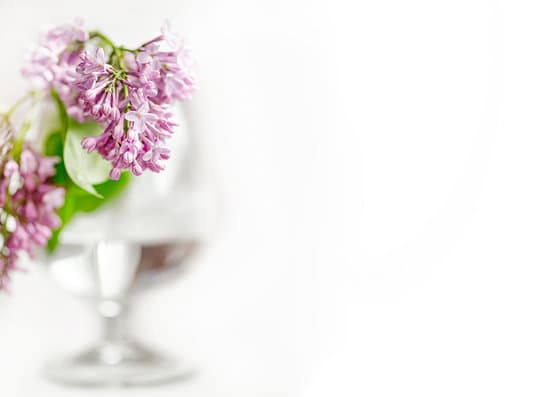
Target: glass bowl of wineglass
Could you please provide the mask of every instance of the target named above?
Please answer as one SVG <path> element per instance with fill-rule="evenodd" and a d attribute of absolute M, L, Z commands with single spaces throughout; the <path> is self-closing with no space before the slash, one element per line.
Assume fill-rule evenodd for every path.
<path fill-rule="evenodd" d="M 57 249 L 45 259 L 49 270 L 56 283 L 70 293 L 86 301 L 96 311 L 102 323 L 102 335 L 94 345 L 71 357 L 52 359 L 45 367 L 46 376 L 55 381 L 67 384 L 87 386 L 117 385 L 128 386 L 154 384 L 185 379 L 193 374 L 193 370 L 178 361 L 147 346 L 130 333 L 127 319 L 132 300 L 135 295 L 173 280 L 188 269 L 203 243 L 212 219 L 212 193 L 205 181 L 195 129 L 190 125 L 189 108 L 182 105 L 178 121 L 179 129 L 171 140 L 172 157 L 167 164 L 167 169 L 160 175 L 146 174 L 132 180 L 126 191 L 122 195 L 94 213 L 78 216 L 62 232 Z"/>

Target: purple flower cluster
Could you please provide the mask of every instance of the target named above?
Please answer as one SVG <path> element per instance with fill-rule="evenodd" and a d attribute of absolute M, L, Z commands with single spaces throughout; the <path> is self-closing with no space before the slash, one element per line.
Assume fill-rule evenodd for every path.
<path fill-rule="evenodd" d="M 98 32 L 86 33 L 76 24 L 55 29 L 47 33 L 40 48 L 35 51 L 25 75 L 38 75 L 52 88 L 56 89 L 66 106 L 70 116 L 80 121 L 95 121 L 103 127 L 103 134 L 82 139 L 82 147 L 89 152 L 95 151 L 112 164 L 111 179 L 119 179 L 122 170 L 129 170 L 136 175 L 140 175 L 146 170 L 157 172 L 163 170 L 170 154 L 166 141 L 174 132 L 175 124 L 169 109 L 177 101 L 190 99 L 196 86 L 196 81 L 191 67 L 192 61 L 188 50 L 182 43 L 166 26 L 162 28 L 161 35 L 133 50 L 114 46 L 111 41 Z M 44 59 L 42 53 L 51 55 Z M 99 39 L 102 47 L 95 42 Z"/>
<path fill-rule="evenodd" d="M 24 252 L 31 257 L 34 248 L 38 246 L 45 246 L 52 235 L 52 231 L 60 226 L 60 220 L 56 212 L 64 203 L 65 190 L 49 182 L 55 172 L 54 165 L 60 160 L 55 157 L 47 157 L 40 154 L 29 147 L 24 147 L 17 161 L 10 156 L 13 135 L 4 122 L 0 127 L 0 149 L 9 153 L 1 159 L 0 168 L 0 289 L 6 288 L 12 271 L 18 268 L 18 261 Z"/>
<path fill-rule="evenodd" d="M 27 65 L 21 70 L 24 76 L 31 79 L 36 86 L 44 88 L 53 88 L 58 92 L 61 97 L 70 98 L 72 82 L 74 78 L 73 71 L 80 61 L 80 55 L 84 49 L 84 44 L 89 38 L 89 34 L 82 29 L 83 21 L 78 19 L 72 24 L 68 24 L 55 27 L 48 31 L 41 37 L 39 45 L 31 54 Z"/>

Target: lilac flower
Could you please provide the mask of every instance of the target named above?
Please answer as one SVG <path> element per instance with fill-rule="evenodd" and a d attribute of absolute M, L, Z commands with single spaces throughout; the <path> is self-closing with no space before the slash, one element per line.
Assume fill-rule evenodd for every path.
<path fill-rule="evenodd" d="M 85 116 L 104 125 L 104 133 L 96 137 L 87 137 L 81 143 L 87 151 L 97 151 L 114 166 L 109 176 L 113 179 L 118 179 L 122 170 L 130 170 L 136 175 L 141 175 L 146 168 L 157 173 L 165 168 L 165 162 L 169 157 L 167 139 L 173 134 L 175 125 L 167 108 L 178 100 L 189 99 L 195 87 L 195 79 L 191 72 L 190 63 L 187 50 L 178 38 L 164 27 L 163 34 L 150 41 L 131 54 L 125 54 L 119 66 L 104 66 L 103 54 L 98 53 L 94 59 L 88 54 L 82 55 L 82 61 L 77 70 L 81 75 L 76 87 L 80 91 L 77 95 Z M 164 42 L 169 48 L 168 52 L 160 49 Z"/>
<path fill-rule="evenodd" d="M 161 28 L 161 34 L 134 50 L 117 47 L 98 31 L 86 36 L 80 29 L 65 27 L 54 29 L 45 37 L 53 43 L 43 45 L 35 52 L 36 58 L 31 64 L 53 88 L 57 90 L 70 116 L 80 121 L 95 121 L 103 127 L 103 133 L 98 136 L 85 137 L 82 141 L 82 147 L 89 152 L 95 151 L 112 164 L 111 179 L 118 179 L 122 170 L 129 170 L 137 176 L 148 170 L 159 172 L 165 168 L 165 161 L 170 157 L 166 142 L 174 132 L 175 125 L 168 110 L 176 101 L 191 99 L 196 83 L 189 51 L 178 36 L 166 25 Z M 90 38 L 99 38 L 109 48 L 108 52 L 98 45 L 94 51 L 90 51 Z M 58 67 L 63 67 L 63 74 L 55 67 L 46 68 L 49 73 L 44 72 L 43 64 L 49 66 L 56 62 Z M 88 49 L 84 51 L 84 41 Z M 58 50 L 52 51 L 51 46 Z"/>
<path fill-rule="evenodd" d="M 112 66 L 106 63 L 105 54 L 103 48 L 98 48 L 93 56 L 85 51 L 80 56 L 81 61 L 75 69 L 77 76 L 74 80 L 72 85 L 74 102 L 76 103 L 76 109 L 68 109 L 69 114 L 80 121 L 91 120 L 99 122 L 107 122 L 115 120 L 120 117 L 119 100 L 122 88 L 122 84 L 119 80 L 117 73 Z"/>
<path fill-rule="evenodd" d="M 158 116 L 150 111 L 148 102 L 144 102 L 138 109 L 134 111 L 130 111 L 126 113 L 126 119 L 133 122 L 132 130 L 139 134 L 143 132 L 148 128 L 155 128 L 155 124 L 158 119 Z"/>
<path fill-rule="evenodd" d="M 52 231 L 60 226 L 61 222 L 55 211 L 63 205 L 65 192 L 63 188 L 51 184 L 49 180 L 55 173 L 54 165 L 60 160 L 54 157 L 45 157 L 26 146 L 21 153 L 19 161 L 10 159 L 1 164 L 0 201 L 2 205 L 0 211 L 0 289 L 6 288 L 12 271 L 18 269 L 18 262 L 23 254 L 32 256 L 34 248 L 40 246 L 45 246 L 52 235 Z"/>
<path fill-rule="evenodd" d="M 82 121 L 83 117 L 76 102 L 72 86 L 76 77 L 75 69 L 80 60 L 80 55 L 84 48 L 85 42 L 89 39 L 89 35 L 82 27 L 83 21 L 78 19 L 72 24 L 62 25 L 49 30 L 41 37 L 39 46 L 30 55 L 30 59 L 26 66 L 22 68 L 22 74 L 33 82 L 35 86 L 48 90 L 54 88 L 65 104 L 71 116 Z"/>
<path fill-rule="evenodd" d="M 149 99 L 158 104 L 172 104 L 178 100 L 188 100 L 192 98 L 192 94 L 196 87 L 196 79 L 193 72 L 190 54 L 189 50 L 181 44 L 175 49 L 168 51 L 162 51 L 158 43 L 156 42 L 143 47 L 137 55 L 138 67 L 133 74 L 139 76 L 142 84 L 153 83 L 157 90 L 157 94 Z"/>
<path fill-rule="evenodd" d="M 39 47 L 31 53 L 29 62 L 22 70 L 24 76 L 34 79 L 40 86 L 47 87 L 62 84 L 65 80 L 67 76 L 67 72 L 70 72 L 78 61 L 78 55 L 82 49 L 81 43 L 85 42 L 88 38 L 88 33 L 82 29 L 82 20 L 77 19 L 74 23 L 55 27 L 46 32 L 41 38 Z"/>

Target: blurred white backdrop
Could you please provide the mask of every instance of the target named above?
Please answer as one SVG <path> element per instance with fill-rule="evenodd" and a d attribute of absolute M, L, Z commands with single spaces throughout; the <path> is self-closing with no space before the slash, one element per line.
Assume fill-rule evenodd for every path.
<path fill-rule="evenodd" d="M 286 1 L 108 1 L 80 2 L 0 0 L 0 35 L 2 49 L 0 102 L 12 101 L 24 84 L 17 73 L 25 49 L 44 24 L 65 21 L 79 15 L 128 44 L 155 31 L 165 16 L 188 38 L 197 55 L 201 89 L 194 103 L 195 118 L 223 205 L 223 220 L 190 276 L 141 300 L 137 327 L 154 341 L 199 362 L 202 375 L 195 383 L 132 393 L 152 395 L 224 396 L 544 396 L 550 393 L 547 377 L 550 367 L 550 183 L 550 50 L 550 5 L 543 1 Z M 93 335 L 94 319 L 81 305 L 49 284 L 44 272 L 36 268 L 17 279 L 14 296 L 0 298 L 0 376 L 3 394 L 11 396 L 76 395 L 80 392 L 49 385 L 35 375 L 46 353 L 76 346 Z M 119 391 L 104 391 L 104 395 L 120 395 Z"/>

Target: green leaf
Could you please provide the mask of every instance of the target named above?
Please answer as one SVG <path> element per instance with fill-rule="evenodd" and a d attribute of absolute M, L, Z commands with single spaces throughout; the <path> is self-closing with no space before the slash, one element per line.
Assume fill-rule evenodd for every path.
<path fill-rule="evenodd" d="M 89 213 L 96 210 L 108 201 L 113 199 L 119 195 L 129 183 L 132 175 L 128 172 L 123 172 L 119 180 L 112 180 L 93 186 L 104 198 L 99 198 L 78 187 L 69 180 L 69 185 L 66 189 L 65 203 L 59 211 L 59 215 L 61 219 L 61 227 L 54 231 L 52 236 L 48 242 L 48 248 L 49 252 L 53 252 L 59 243 L 59 237 L 61 232 L 77 213 L 82 212 Z"/>
<path fill-rule="evenodd" d="M 52 236 L 49 240 L 47 247 L 49 252 L 53 252 L 57 246 L 59 242 L 59 237 L 61 232 L 64 228 L 70 221 L 76 212 L 76 196 L 72 192 L 76 185 L 72 185 L 66 188 L 66 192 L 64 205 L 60 208 L 58 214 L 60 218 L 61 222 L 61 226 L 57 229 L 53 231 Z"/>
<path fill-rule="evenodd" d="M 109 173 L 112 167 L 110 163 L 103 159 L 97 152 L 88 153 L 81 147 L 81 142 L 84 137 L 98 135 L 101 131 L 101 126 L 95 122 L 79 123 L 69 118 L 68 127 L 63 150 L 63 157 L 66 171 L 71 180 L 80 188 L 97 197 L 102 198 L 101 194 L 96 191 L 94 185 L 102 183 L 109 179 Z"/>
<path fill-rule="evenodd" d="M 131 178 L 129 172 L 123 172 L 119 180 L 118 181 L 110 180 L 101 184 L 95 185 L 94 187 L 98 193 L 103 197 L 99 198 L 90 194 L 84 190 L 78 189 L 75 193 L 78 199 L 76 207 L 76 211 L 83 212 L 93 212 L 103 204 L 104 204 L 106 200 L 116 197 L 126 186 L 130 181 Z"/>
<path fill-rule="evenodd" d="M 44 144 L 43 153 L 48 156 L 56 156 L 63 160 L 63 143 L 62 134 L 60 131 L 56 131 L 49 134 Z M 61 161 L 55 165 L 56 172 L 53 178 L 54 183 L 58 185 L 66 186 L 70 183 L 70 179 L 67 173 L 64 165 L 62 161 Z"/>
<path fill-rule="evenodd" d="M 43 152 L 46 156 L 57 156 L 61 157 L 63 153 L 63 141 L 62 136 L 60 131 L 54 131 L 49 133 L 44 143 Z"/>

